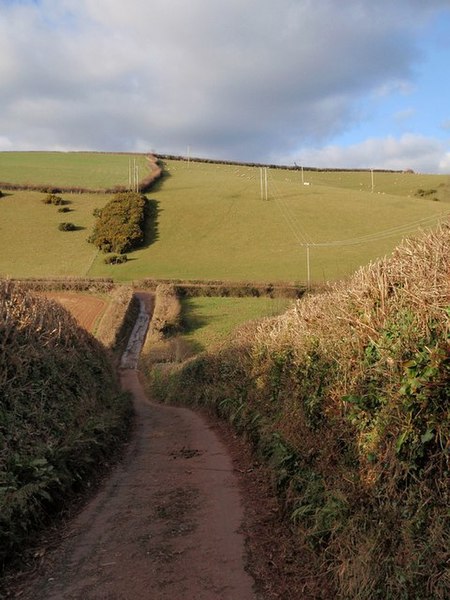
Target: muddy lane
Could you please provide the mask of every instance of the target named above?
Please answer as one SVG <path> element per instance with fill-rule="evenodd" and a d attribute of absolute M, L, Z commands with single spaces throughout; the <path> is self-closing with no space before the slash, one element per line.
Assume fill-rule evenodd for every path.
<path fill-rule="evenodd" d="M 245 570 L 245 552 L 243 536 L 239 532 L 243 514 L 240 496 L 230 457 L 221 441 L 202 417 L 186 409 L 153 404 L 147 399 L 135 368 L 123 368 L 121 374 L 123 387 L 133 393 L 136 416 L 134 431 L 122 462 L 116 467 L 95 496 L 69 526 L 61 546 L 49 560 L 40 576 L 22 588 L 21 599 L 70 600 L 215 600 L 255 600 L 252 579 Z"/>

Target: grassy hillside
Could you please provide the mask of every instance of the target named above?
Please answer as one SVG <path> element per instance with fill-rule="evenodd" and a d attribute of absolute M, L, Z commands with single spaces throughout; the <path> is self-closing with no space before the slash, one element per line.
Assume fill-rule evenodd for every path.
<path fill-rule="evenodd" d="M 25 185 L 39 185 L 53 187 L 100 189 L 109 188 L 116 186 L 128 186 L 130 155 L 122 154 L 110 154 L 82 152 L 65 153 L 61 152 L 0 152 L 0 182 Z M 135 159 L 140 171 L 140 180 L 148 171 L 148 164 L 144 156 L 134 154 L 131 159 Z"/>
<path fill-rule="evenodd" d="M 12 560 L 31 539 L 33 534 L 63 502 L 66 498 L 82 487 L 104 459 L 114 453 L 120 440 L 126 431 L 130 411 L 129 400 L 121 394 L 112 365 L 104 348 L 89 334 L 78 326 L 74 318 L 58 304 L 30 294 L 4 281 L 0 281 L 0 558 L 0 571 L 4 562 Z"/>
<path fill-rule="evenodd" d="M 447 224 L 437 231 L 403 243 L 392 256 L 358 271 L 347 284 L 336 284 L 330 292 L 301 299 L 285 315 L 242 328 L 227 347 L 200 356 L 174 371 L 159 372 L 155 388 L 167 400 L 203 405 L 229 420 L 254 443 L 261 458 L 271 466 L 285 516 L 295 526 L 305 560 L 300 568 L 304 569 L 305 597 L 323 598 L 321 590 L 334 590 L 331 595 L 342 600 L 400 600 L 425 599 L 444 600 L 450 593 L 449 569 L 450 523 L 448 508 L 450 493 L 448 441 L 450 437 L 450 228 Z"/>
<path fill-rule="evenodd" d="M 0 199 L 0 273 L 13 276 L 70 275 L 108 276 L 123 282 L 149 277 L 166 278 L 271 281 L 304 281 L 307 277 L 307 244 L 309 244 L 310 272 L 312 281 L 335 279 L 352 273 L 356 268 L 390 252 L 406 233 L 417 231 L 419 226 L 433 225 L 450 210 L 450 189 L 445 176 L 386 173 L 375 173 L 372 194 L 370 173 L 322 172 L 305 172 L 304 177 L 311 185 L 302 185 L 300 172 L 274 169 L 268 171 L 269 196 L 267 201 L 260 199 L 260 168 L 177 161 L 166 161 L 167 175 L 148 195 L 156 212 L 156 222 L 149 225 L 144 246 L 129 255 L 130 261 L 121 265 L 104 265 L 104 255 L 94 256 L 93 248 L 86 241 L 93 224 L 92 210 L 107 203 L 104 195 L 70 194 L 72 212 L 61 218 L 54 207 L 41 207 L 38 194 L 14 192 Z M 123 176 L 124 165 L 114 162 L 124 160 L 127 174 L 128 157 L 117 155 L 87 155 L 84 167 L 81 154 L 43 153 L 43 163 L 50 158 L 61 162 L 60 175 L 51 183 L 94 183 L 89 161 L 104 161 L 111 173 L 109 182 Z M 86 229 L 67 233 L 57 231 L 57 223 L 68 220 Z M 0 167 L 8 157 L 18 161 L 23 154 L 0 153 Z M 415 195 L 419 189 L 437 191 L 421 197 Z M 15 169 L 4 163 L 5 177 Z M 22 160 L 19 169 L 26 172 L 26 163 Z M 52 171 L 41 167 L 45 177 Z M 37 162 L 42 153 L 32 153 Z"/>

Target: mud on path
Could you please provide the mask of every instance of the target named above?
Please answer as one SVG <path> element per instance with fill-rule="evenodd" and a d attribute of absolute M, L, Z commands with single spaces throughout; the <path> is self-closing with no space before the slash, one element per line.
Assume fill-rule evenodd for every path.
<path fill-rule="evenodd" d="M 97 494 L 67 528 L 62 545 L 47 557 L 37 575 L 22 586 L 18 596 L 23 600 L 138 600 L 142 599 L 159 600 L 245 600 L 254 598 L 253 581 L 244 568 L 244 537 L 239 532 L 243 514 L 238 485 L 228 453 L 211 426 L 200 416 L 187 409 L 170 407 L 150 403 L 146 397 L 135 369 L 127 367 L 121 374 L 123 387 L 133 393 L 136 416 L 134 431 L 123 459 L 104 482 Z"/>

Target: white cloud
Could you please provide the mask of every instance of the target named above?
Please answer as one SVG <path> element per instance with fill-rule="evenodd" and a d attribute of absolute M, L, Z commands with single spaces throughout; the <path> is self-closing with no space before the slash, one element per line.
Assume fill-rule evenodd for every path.
<path fill-rule="evenodd" d="M 373 138 L 344 148 L 337 146 L 330 145 L 317 150 L 304 148 L 301 152 L 301 162 L 305 166 L 345 168 L 350 167 L 354 168 L 403 170 L 412 169 L 417 172 L 432 173 L 450 173 L 450 153 L 444 144 L 432 138 L 411 134 L 406 134 L 397 139 L 391 136 L 384 138 Z M 293 162 L 288 158 L 285 162 Z"/>
<path fill-rule="evenodd" d="M 443 173 L 450 174 L 450 152 L 446 152 L 441 158 L 439 164 L 439 172 Z"/>
<path fill-rule="evenodd" d="M 15 148 L 81 148 L 131 150 L 147 146 L 162 151 L 181 152 L 190 144 L 194 154 L 256 161 L 288 153 L 300 145 L 322 143 L 351 128 L 361 118 L 359 107 L 361 100 L 381 91 L 391 94 L 412 85 L 413 66 L 420 56 L 416 44 L 417 29 L 438 9 L 449 4 L 446 0 L 422 3 L 417 0 L 380 1 L 350 0 L 342 4 L 331 0 L 245 0 L 151 0 L 42 0 L 38 2 L 5 2 L 0 13 L 0 130 Z"/>

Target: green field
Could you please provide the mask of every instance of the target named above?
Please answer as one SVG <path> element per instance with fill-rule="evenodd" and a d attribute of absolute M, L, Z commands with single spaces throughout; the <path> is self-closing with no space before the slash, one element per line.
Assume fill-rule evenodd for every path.
<path fill-rule="evenodd" d="M 14 192 L 0 200 L 0 273 L 15 276 L 81 275 L 113 277 L 119 281 L 137 280 L 144 277 L 268 281 L 304 281 L 307 277 L 307 244 L 309 248 L 311 280 L 321 281 L 346 276 L 358 267 L 390 252 L 405 235 L 413 234 L 421 226 L 431 226 L 450 212 L 450 188 L 447 176 L 441 176 L 375 172 L 373 193 L 370 172 L 304 172 L 304 179 L 312 185 L 302 185 L 300 172 L 276 169 L 268 170 L 268 201 L 261 199 L 259 168 L 242 166 L 176 161 L 166 161 L 167 175 L 148 196 L 157 206 L 156 234 L 148 245 L 130 254 L 126 265 L 104 265 L 103 259 L 86 240 L 93 225 L 92 210 L 107 202 L 106 195 L 71 194 L 73 213 L 59 215 L 54 207 L 43 206 L 40 200 L 42 193 Z M 51 180 L 51 184 L 76 184 L 65 172 L 83 173 L 82 156 L 110 163 L 110 182 L 119 183 L 119 171 L 128 168 L 128 156 L 79 154 L 55 154 L 61 162 L 60 180 Z M 87 229 L 63 234 L 56 229 L 59 221 L 71 221 Z M 436 189 L 432 196 L 418 197 L 414 194 L 420 189 Z M 0 153 L 0 162 L 7 156 L 25 159 L 25 153 Z M 85 181 L 93 182 L 92 164 L 88 161 Z M 1 178 L 11 180 L 7 169 Z M 38 161 L 33 168 L 39 172 Z M 22 171 L 28 166 L 22 161 Z M 39 153 L 30 153 L 38 159 Z M 48 171 L 42 177 L 47 181 Z"/>
<path fill-rule="evenodd" d="M 62 153 L 58 152 L 0 152 L 0 182 L 25 185 L 71 188 L 79 188 L 99 190 L 116 186 L 127 186 L 129 178 L 129 161 L 135 159 L 139 170 L 139 178 L 143 179 L 148 172 L 148 163 L 143 155 L 109 154 L 81 152 Z"/>
<path fill-rule="evenodd" d="M 81 276 L 87 273 L 97 252 L 96 248 L 86 240 L 94 224 L 93 209 L 105 205 L 109 196 L 97 194 L 63 194 L 62 197 L 70 202 L 71 213 L 58 213 L 56 206 L 43 204 L 42 199 L 46 195 L 36 192 L 10 192 L 0 199 L 0 274 L 4 276 L 17 277 Z M 59 231 L 57 226 L 62 222 L 73 222 L 80 230 L 68 232 Z"/>
<path fill-rule="evenodd" d="M 280 314 L 290 305 L 291 301 L 281 298 L 272 299 L 265 297 L 253 298 L 200 297 L 183 299 L 182 304 L 183 326 L 183 333 L 181 337 L 186 341 L 197 351 L 208 349 L 221 342 L 239 325 L 247 321 Z"/>

